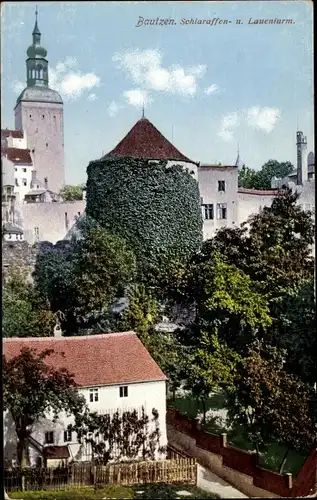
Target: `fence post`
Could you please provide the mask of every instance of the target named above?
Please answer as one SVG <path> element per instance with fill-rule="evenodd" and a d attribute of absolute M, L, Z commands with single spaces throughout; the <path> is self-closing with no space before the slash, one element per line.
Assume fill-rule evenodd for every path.
<path fill-rule="evenodd" d="M 222 433 L 221 436 L 221 447 L 226 447 L 227 445 L 227 435 L 226 433 Z"/>
<path fill-rule="evenodd" d="M 25 477 L 23 469 L 22 468 L 21 475 L 21 490 L 24 491 L 25 491 Z"/>
<path fill-rule="evenodd" d="M 292 475 L 291 473 L 287 473 L 285 474 L 286 478 L 286 483 L 288 488 L 291 489 L 292 489 L 293 483 L 292 479 Z"/>

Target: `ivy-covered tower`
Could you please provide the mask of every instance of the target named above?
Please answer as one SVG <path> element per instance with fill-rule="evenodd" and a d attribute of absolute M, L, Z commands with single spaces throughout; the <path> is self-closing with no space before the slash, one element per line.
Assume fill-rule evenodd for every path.
<path fill-rule="evenodd" d="M 18 98 L 15 108 L 15 128 L 22 131 L 27 137 L 27 146 L 31 153 L 36 177 L 42 186 L 58 193 L 64 184 L 64 139 L 63 116 L 63 102 L 59 93 L 49 88 L 49 72 L 47 56 L 47 51 L 41 44 L 41 33 L 39 29 L 36 10 L 36 18 L 32 36 L 32 43 L 27 50 L 26 71 L 26 79 L 27 85 Z"/>

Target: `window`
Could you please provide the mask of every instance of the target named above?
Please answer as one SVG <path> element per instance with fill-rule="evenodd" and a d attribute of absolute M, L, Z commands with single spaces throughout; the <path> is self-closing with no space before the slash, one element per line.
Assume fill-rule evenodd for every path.
<path fill-rule="evenodd" d="M 19 179 L 15 179 L 15 186 L 18 187 L 19 187 L 18 180 Z"/>
<path fill-rule="evenodd" d="M 227 219 L 227 204 L 225 203 L 221 203 L 223 204 L 217 204 L 217 219 Z"/>
<path fill-rule="evenodd" d="M 220 192 L 222 192 L 220 191 L 225 192 L 225 181 L 221 180 L 222 181 L 218 181 L 218 191 Z"/>
<path fill-rule="evenodd" d="M 12 239 L 12 235 L 10 233 L 8 236 L 8 239 Z"/>
<path fill-rule="evenodd" d="M 20 235 L 20 240 L 22 240 L 23 239 L 23 235 L 21 233 Z"/>
<path fill-rule="evenodd" d="M 42 119 L 46 118 L 45 117 L 45 115 L 42 115 Z"/>
<path fill-rule="evenodd" d="M 30 113 L 29 117 L 31 118 L 32 116 Z"/>
<path fill-rule="evenodd" d="M 89 390 L 89 401 L 92 402 L 98 402 L 99 400 L 98 388 L 94 388 Z"/>
<path fill-rule="evenodd" d="M 46 143 L 46 149 L 48 147 L 48 143 Z"/>
<path fill-rule="evenodd" d="M 34 233 L 36 237 L 39 237 L 39 228 L 38 227 L 34 227 Z"/>
<path fill-rule="evenodd" d="M 23 186 L 27 186 L 27 179 L 23 178 L 22 181 Z"/>
<path fill-rule="evenodd" d="M 206 205 L 202 205 L 203 209 L 203 216 L 205 220 L 212 220 L 214 219 L 214 215 L 213 204 L 204 204 Z"/>
<path fill-rule="evenodd" d="M 123 386 L 119 388 L 120 398 L 123 397 L 128 397 L 128 386 Z"/>
<path fill-rule="evenodd" d="M 82 215 L 81 214 L 80 210 L 78 213 L 78 216 Z"/>
<path fill-rule="evenodd" d="M 48 187 L 48 179 L 46 176 L 44 179 L 45 189 L 49 188 Z"/>
<path fill-rule="evenodd" d="M 16 171 L 14 172 L 17 172 L 17 168 L 13 169 Z"/>
<path fill-rule="evenodd" d="M 72 431 L 70 427 L 68 427 L 67 430 L 64 431 L 64 442 L 71 442 L 72 440 Z"/>
<path fill-rule="evenodd" d="M 47 431 L 49 432 L 45 432 L 45 444 L 53 444 L 54 442 L 54 432 L 52 431 Z"/>

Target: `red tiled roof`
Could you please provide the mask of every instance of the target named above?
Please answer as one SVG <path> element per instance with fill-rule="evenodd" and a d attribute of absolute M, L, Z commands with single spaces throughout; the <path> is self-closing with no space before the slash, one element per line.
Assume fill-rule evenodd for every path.
<path fill-rule="evenodd" d="M 1 148 L 1 153 L 5 155 L 11 161 L 17 164 L 19 163 L 23 164 L 27 163 L 28 164 L 32 164 L 32 160 L 28 149 L 8 148 Z"/>
<path fill-rule="evenodd" d="M 9 137 L 10 135 L 14 138 L 23 138 L 23 132 L 19 130 L 13 130 L 5 129 L 1 129 L 1 136 L 4 137 Z"/>
<path fill-rule="evenodd" d="M 51 337 L 7 338 L 3 339 L 3 354 L 9 358 L 19 355 L 21 348 L 26 347 L 33 348 L 40 352 L 46 349 L 54 349 L 54 353 L 46 359 L 48 364 L 57 368 L 65 368 L 73 375 L 78 386 L 85 387 L 100 385 L 116 385 L 116 384 L 166 380 L 166 377 L 134 332 L 121 332 L 116 333 L 86 336 L 62 337 Z"/>
<path fill-rule="evenodd" d="M 70 457 L 70 455 L 69 450 L 67 445 L 63 445 L 59 446 L 46 446 L 44 447 L 44 451 L 43 453 L 46 458 L 51 459 L 66 459 Z"/>
<path fill-rule="evenodd" d="M 245 194 L 255 195 L 270 196 L 276 196 L 280 194 L 280 191 L 277 189 L 269 189 L 265 190 L 255 189 L 242 188 L 238 188 L 238 193 Z"/>
<path fill-rule="evenodd" d="M 128 133 L 114 149 L 104 156 L 104 158 L 123 157 L 129 157 L 159 160 L 161 159 L 194 163 L 194 162 L 185 156 L 172 145 L 148 119 L 142 118 L 136 123 Z"/>

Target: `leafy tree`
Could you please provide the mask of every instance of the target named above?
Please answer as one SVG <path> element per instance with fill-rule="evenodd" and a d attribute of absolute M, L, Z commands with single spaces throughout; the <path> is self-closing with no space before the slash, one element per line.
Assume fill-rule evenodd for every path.
<path fill-rule="evenodd" d="M 89 164 L 88 169 L 86 213 L 100 223 L 105 229 L 125 239 L 135 252 L 139 266 L 139 274 L 147 283 L 148 273 L 167 263 L 172 257 L 184 260 L 200 249 L 202 241 L 202 221 L 198 183 L 189 172 L 180 166 L 168 166 L 166 161 L 156 163 L 146 160 L 131 158 L 120 158 L 114 159 L 104 158 Z"/>
<path fill-rule="evenodd" d="M 252 189 L 271 189 L 271 181 L 273 177 L 279 178 L 283 178 L 289 175 L 294 169 L 293 165 L 289 162 L 279 162 L 275 160 L 270 160 L 264 164 L 259 171 L 257 171 L 245 166 L 243 166 L 239 172 L 238 177 L 238 186 L 240 187 Z"/>
<path fill-rule="evenodd" d="M 98 224 L 88 218 L 78 222 L 79 236 L 73 236 L 69 249 L 64 252 L 57 248 L 50 253 L 44 254 L 39 257 L 35 270 L 35 279 L 38 289 L 49 301 L 53 311 L 61 311 L 65 317 L 61 327 L 68 334 L 76 333 L 81 328 L 87 328 L 95 324 L 100 314 L 106 312 L 116 296 L 121 296 L 126 286 L 132 281 L 135 270 L 135 259 L 133 253 L 122 239 L 108 233 Z"/>
<path fill-rule="evenodd" d="M 272 438 L 288 446 L 288 452 L 290 447 L 305 451 L 313 442 L 315 438 L 314 423 L 312 417 L 310 405 L 311 394 L 310 389 L 295 376 L 284 371 L 285 357 L 285 352 L 276 349 L 268 346 L 264 349 L 258 342 L 250 350 L 248 356 L 238 363 L 233 388 L 230 394 L 231 406 L 230 413 L 232 420 L 244 425 L 248 436 L 255 446 L 258 454 L 261 447 L 269 442 Z M 285 455 L 280 470 L 282 471 L 287 455 Z"/>
<path fill-rule="evenodd" d="M 279 327 L 277 340 L 279 346 L 287 350 L 288 354 L 287 363 L 287 367 L 291 372 L 296 374 L 304 381 L 313 385 L 317 380 L 317 369 L 315 352 L 317 352 L 316 313 L 316 304 L 314 290 L 314 279 L 312 278 L 303 282 L 293 290 L 291 294 L 287 295 L 283 303 L 283 308 L 282 315 Z"/>
<path fill-rule="evenodd" d="M 243 166 L 238 172 L 238 187 L 253 189 L 256 183 L 257 173 L 255 170 L 243 165 Z"/>
<path fill-rule="evenodd" d="M 206 402 L 211 392 L 221 389 L 231 390 L 235 375 L 236 365 L 239 359 L 238 354 L 224 343 L 220 343 L 216 331 L 211 333 L 203 332 L 201 335 L 199 347 L 194 349 L 192 354 L 187 357 L 186 364 L 186 387 L 191 390 L 194 397 L 201 400 L 203 411 L 203 424 L 206 420 Z"/>
<path fill-rule="evenodd" d="M 32 427 L 39 419 L 43 418 L 51 410 L 56 420 L 60 411 L 65 411 L 69 415 L 79 415 L 84 411 L 85 407 L 84 397 L 78 394 L 73 376 L 65 369 L 56 369 L 46 362 L 48 357 L 53 354 L 54 350 L 48 349 L 41 352 L 27 348 L 23 348 L 18 356 L 11 358 L 3 357 L 3 409 L 9 411 L 12 416 L 17 436 L 17 457 L 19 465 L 24 465 L 26 456 L 26 442 L 32 433 Z"/>
<path fill-rule="evenodd" d="M 105 465 L 111 460 L 134 460 L 142 457 L 143 460 L 150 459 L 154 460 L 156 453 L 166 451 L 160 445 L 159 415 L 156 409 L 152 409 L 152 420 L 145 413 L 144 407 L 142 407 L 140 417 L 136 410 L 131 411 L 123 411 L 121 415 L 119 411 L 112 414 L 85 413 L 77 416 L 75 425 L 73 427 L 77 434 L 79 442 L 88 444 L 91 447 L 93 460 L 97 463 Z"/>
<path fill-rule="evenodd" d="M 60 194 L 65 202 L 69 202 L 83 199 L 83 192 L 85 185 L 83 184 L 79 184 L 81 185 L 66 185 L 61 189 Z"/>
<path fill-rule="evenodd" d="M 228 347 L 235 348 L 239 352 L 243 352 L 248 344 L 271 324 L 266 294 L 259 293 L 250 277 L 242 271 L 229 263 L 216 251 L 212 250 L 208 258 L 204 255 L 200 254 L 193 260 L 188 281 L 188 295 L 194 299 L 196 307 L 196 328 L 185 331 L 185 335 L 191 334 L 190 343 L 200 342 L 200 332 L 205 330 L 218 331 L 219 340 L 228 343 Z"/>
<path fill-rule="evenodd" d="M 55 317 L 49 306 L 48 302 L 42 299 L 34 288 L 33 284 L 28 278 L 28 271 L 23 268 L 12 267 L 9 271 L 3 284 L 3 311 L 2 332 L 4 337 L 49 336 L 53 334 L 53 330 L 55 323 Z"/>
<path fill-rule="evenodd" d="M 135 285 L 130 289 L 128 294 L 129 302 L 128 308 L 124 311 L 121 322 L 120 327 L 121 330 L 132 330 L 138 333 L 142 337 L 147 334 L 159 318 L 159 303 L 145 287 L 145 286 L 141 284 L 139 285 Z"/>
<path fill-rule="evenodd" d="M 257 174 L 257 176 L 255 188 L 261 189 L 267 189 L 271 188 L 271 181 L 273 177 L 279 178 L 283 178 L 289 175 L 294 169 L 294 167 L 289 161 L 285 162 L 279 162 L 275 160 L 270 160 L 265 163 Z"/>
<path fill-rule="evenodd" d="M 142 335 L 141 340 L 153 358 L 168 377 L 168 387 L 173 396 L 173 400 L 175 400 L 175 395 L 176 391 L 181 385 L 186 376 L 185 360 L 187 355 L 187 349 L 179 342 L 174 334 L 165 332 L 153 331 L 150 334 Z"/>

